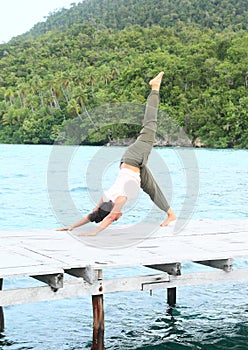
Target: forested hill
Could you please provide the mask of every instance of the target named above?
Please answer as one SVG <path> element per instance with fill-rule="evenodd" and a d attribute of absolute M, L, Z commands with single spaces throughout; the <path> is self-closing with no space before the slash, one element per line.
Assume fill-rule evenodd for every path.
<path fill-rule="evenodd" d="M 247 21 L 248 2 L 239 0 L 139 0 L 85 0 L 84 2 L 50 15 L 44 23 L 37 24 L 30 32 L 12 39 L 9 43 L 0 45 L 0 143 L 34 143 L 51 144 L 76 121 L 68 142 L 79 142 L 93 144 L 107 143 L 110 129 L 115 140 L 133 136 L 138 130 L 132 125 L 137 124 L 136 111 L 140 112 L 140 104 L 144 105 L 149 88 L 147 81 L 161 70 L 165 71 L 161 93 L 160 109 L 166 118 L 160 118 L 159 135 L 167 144 L 173 144 L 176 125 L 180 125 L 194 144 L 209 147 L 248 147 L 248 40 Z"/>
<path fill-rule="evenodd" d="M 51 30 L 57 30 L 64 31 L 73 25 L 84 21 L 96 26 L 105 26 L 105 27 L 119 30 L 131 25 L 137 24 L 143 27 L 148 27 L 154 25 L 158 25 L 164 27 L 173 27 L 179 22 L 187 24 L 198 24 L 201 28 L 206 27 L 220 31 L 227 28 L 233 30 L 248 29 L 248 0 L 150 0 L 85 0 L 78 4 L 74 4 L 70 10 L 63 9 L 50 15 L 45 22 L 39 23 L 27 34 L 35 36 L 39 35 Z"/>

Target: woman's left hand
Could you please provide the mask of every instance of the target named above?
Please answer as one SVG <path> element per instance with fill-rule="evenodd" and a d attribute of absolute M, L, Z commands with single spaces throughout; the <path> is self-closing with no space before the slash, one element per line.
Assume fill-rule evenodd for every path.
<path fill-rule="evenodd" d="M 91 231 L 93 232 L 88 232 L 77 234 L 77 236 L 96 236 L 97 234 L 97 232 Z"/>

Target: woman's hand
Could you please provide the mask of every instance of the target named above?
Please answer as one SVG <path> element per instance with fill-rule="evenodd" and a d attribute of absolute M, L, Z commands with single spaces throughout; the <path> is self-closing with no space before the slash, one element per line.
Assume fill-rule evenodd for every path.
<path fill-rule="evenodd" d="M 88 232 L 77 234 L 77 236 L 96 236 L 98 232 L 94 231 L 90 232 Z"/>
<path fill-rule="evenodd" d="M 57 228 L 56 231 L 72 231 L 73 229 L 73 227 L 72 226 L 68 226 L 68 227 Z"/>

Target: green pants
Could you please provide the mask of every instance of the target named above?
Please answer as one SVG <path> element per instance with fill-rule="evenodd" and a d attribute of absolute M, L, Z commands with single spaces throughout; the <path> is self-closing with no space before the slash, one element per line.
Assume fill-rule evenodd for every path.
<path fill-rule="evenodd" d="M 170 207 L 168 204 L 166 199 L 153 176 L 147 166 L 146 166 L 150 152 L 151 152 L 155 139 L 157 127 L 157 116 L 159 101 L 159 95 L 158 91 L 152 90 L 149 96 L 148 96 L 142 129 L 136 141 L 131 145 L 127 149 L 122 157 L 121 162 L 140 168 L 141 183 L 141 187 L 143 191 L 147 193 L 155 204 L 163 211 L 167 212 Z"/>

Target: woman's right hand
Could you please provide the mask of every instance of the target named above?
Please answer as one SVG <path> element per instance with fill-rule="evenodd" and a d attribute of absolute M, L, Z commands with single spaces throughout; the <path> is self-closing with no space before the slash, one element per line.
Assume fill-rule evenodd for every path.
<path fill-rule="evenodd" d="M 73 229 L 73 227 L 72 226 L 68 226 L 68 227 L 57 228 L 56 231 L 72 231 Z"/>

